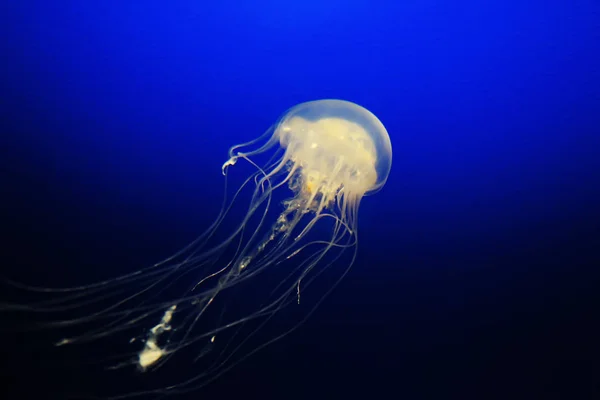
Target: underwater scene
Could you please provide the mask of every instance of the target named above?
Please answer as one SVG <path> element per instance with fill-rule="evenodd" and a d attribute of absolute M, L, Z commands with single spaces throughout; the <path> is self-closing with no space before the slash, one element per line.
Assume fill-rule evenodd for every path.
<path fill-rule="evenodd" d="M 0 5 L 0 155 L 2 263 L 0 273 L 0 333 L 3 343 L 1 399 L 461 399 L 599 399 L 600 391 L 600 4 L 594 1 L 530 2 L 312 0 L 300 1 L 23 1 Z"/>

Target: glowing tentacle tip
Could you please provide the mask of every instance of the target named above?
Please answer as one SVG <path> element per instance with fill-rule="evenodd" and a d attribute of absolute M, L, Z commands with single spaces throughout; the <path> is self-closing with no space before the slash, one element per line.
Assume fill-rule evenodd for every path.
<path fill-rule="evenodd" d="M 223 175 L 226 175 L 226 169 L 230 166 L 232 166 L 236 164 L 238 157 L 239 156 L 233 156 L 222 165 L 222 171 Z"/>

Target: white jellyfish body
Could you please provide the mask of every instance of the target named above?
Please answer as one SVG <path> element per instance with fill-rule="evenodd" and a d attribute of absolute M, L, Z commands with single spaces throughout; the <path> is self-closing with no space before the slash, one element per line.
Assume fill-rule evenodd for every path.
<path fill-rule="evenodd" d="M 338 191 L 343 188 L 348 195 L 359 198 L 369 192 L 374 192 L 382 186 L 387 179 L 391 165 L 391 145 L 388 134 L 381 122 L 367 110 L 353 103 L 337 100 L 323 100 L 301 104 L 288 111 L 280 121 L 274 134 L 279 138 L 282 147 L 286 148 L 285 162 L 288 158 L 296 166 L 303 169 L 302 175 L 309 184 L 324 184 L 322 191 L 332 197 L 337 196 Z"/>
<path fill-rule="evenodd" d="M 370 112 L 357 104 L 340 100 L 320 100 L 300 104 L 290 109 L 261 137 L 251 142 L 231 148 L 229 160 L 223 164 L 223 173 L 227 176 L 231 167 L 241 160 L 247 161 L 255 170 L 244 182 L 230 201 L 226 201 L 211 227 L 199 238 L 176 254 L 160 263 L 127 275 L 94 284 L 67 289 L 36 288 L 10 282 L 13 286 L 50 295 L 51 299 L 34 304 L 5 307 L 5 311 L 16 310 L 52 316 L 48 325 L 64 330 L 76 328 L 76 334 L 62 338 L 56 345 L 93 343 L 98 340 L 114 340 L 124 332 L 137 332 L 130 340 L 138 351 L 115 355 L 111 368 L 136 364 L 140 370 L 151 371 L 181 353 L 190 360 L 189 376 L 170 385 L 130 392 L 119 397 L 153 393 L 169 393 L 201 387 L 268 344 L 286 335 L 307 318 L 322 298 L 313 298 L 297 319 L 290 325 L 270 327 L 273 317 L 285 307 L 299 304 L 302 287 L 307 287 L 325 268 L 342 259 L 342 254 L 350 249 L 350 255 L 337 278 L 343 276 L 354 260 L 357 241 L 357 214 L 362 196 L 378 191 L 386 182 L 391 166 L 392 153 L 390 139 L 382 123 Z M 246 202 L 247 214 L 234 225 L 224 222 L 238 202 Z M 281 203 L 275 203 L 273 194 L 288 191 Z M 250 189 L 250 200 L 243 201 L 241 193 L 243 188 Z M 266 163 L 260 164 L 255 160 L 266 154 L 272 155 Z M 326 228 L 314 229 L 322 222 Z M 227 232 L 216 241 L 219 232 Z"/>

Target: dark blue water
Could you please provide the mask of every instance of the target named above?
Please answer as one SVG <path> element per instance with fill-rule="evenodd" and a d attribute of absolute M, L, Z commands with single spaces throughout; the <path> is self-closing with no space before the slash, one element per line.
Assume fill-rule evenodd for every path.
<path fill-rule="evenodd" d="M 600 6 L 594 1 L 533 2 L 419 1 L 310 1 L 293 2 L 255 1 L 108 2 L 22 1 L 0 5 L 0 113 L 2 265 L 8 276 L 42 286 L 73 285 L 127 272 L 162 259 L 186 244 L 211 223 L 223 197 L 221 168 L 230 146 L 260 136 L 289 106 L 325 97 L 351 100 L 373 111 L 388 129 L 394 153 L 391 175 L 383 191 L 362 201 L 359 220 L 359 258 L 348 276 L 301 329 L 242 364 L 210 386 L 182 398 L 329 399 L 353 398 L 442 399 L 591 399 L 600 397 L 599 294 L 600 228 Z M 98 381 L 123 392 L 148 376 L 120 371 L 117 375 L 52 367 L 44 348 L 52 346 L 43 333 L 13 334 L 3 345 L 7 399 L 65 398 L 65 393 L 86 390 Z M 93 353 L 110 353 L 111 347 L 92 347 Z M 9 321 L 35 317 L 11 315 Z"/>

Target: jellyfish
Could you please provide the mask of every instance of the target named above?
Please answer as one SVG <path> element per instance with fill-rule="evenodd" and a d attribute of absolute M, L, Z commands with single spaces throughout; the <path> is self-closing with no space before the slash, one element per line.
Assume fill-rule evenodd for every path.
<path fill-rule="evenodd" d="M 198 238 L 171 257 L 143 269 L 105 281 L 64 289 L 38 288 L 11 282 L 15 286 L 51 297 L 32 304 L 12 307 L 22 311 L 50 315 L 45 325 L 73 334 L 60 338 L 55 344 L 61 347 L 106 340 L 128 339 L 125 350 L 111 355 L 109 369 L 133 366 L 144 372 L 164 369 L 170 363 L 189 362 L 189 377 L 164 386 L 136 391 L 120 397 L 152 393 L 174 393 L 204 386 L 261 349 L 297 329 L 310 315 L 347 272 L 356 258 L 358 240 L 357 231 L 359 206 L 363 197 L 377 192 L 384 186 L 391 168 L 392 152 L 390 139 L 384 126 L 376 116 L 366 109 L 349 101 L 327 99 L 302 103 L 289 109 L 264 134 L 252 141 L 232 147 L 222 169 L 226 184 L 226 196 L 212 225 Z M 251 172 L 241 180 L 228 200 L 227 178 L 243 161 Z M 320 286 L 314 283 L 326 270 L 334 270 Z M 314 285 L 319 288 L 305 301 L 302 295 Z M 275 315 L 283 315 L 284 322 L 276 320 Z"/>

